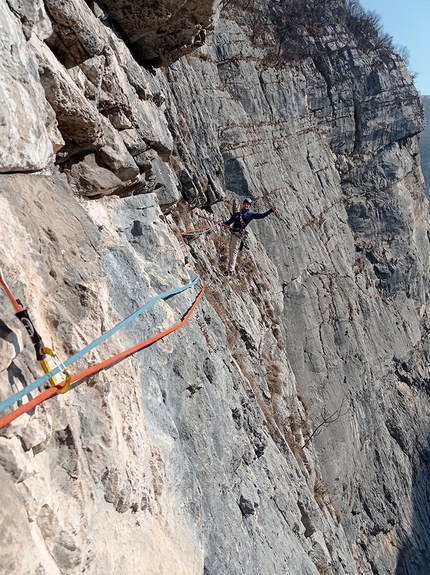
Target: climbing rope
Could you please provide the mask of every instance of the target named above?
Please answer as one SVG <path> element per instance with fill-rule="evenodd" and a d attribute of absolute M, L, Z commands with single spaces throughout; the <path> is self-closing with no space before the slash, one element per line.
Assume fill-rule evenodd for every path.
<path fill-rule="evenodd" d="M 54 358 L 55 353 L 45 346 L 41 337 L 37 331 L 27 311 L 19 300 L 15 298 L 7 284 L 2 271 L 0 267 L 0 283 L 10 300 L 16 311 L 15 316 L 21 321 L 29 335 L 35 349 L 36 357 L 45 373 L 50 373 L 50 367 L 46 358 L 46 355 L 50 355 Z M 51 376 L 50 381 L 51 385 L 55 386 L 57 382 L 55 378 Z M 66 377 L 69 374 L 65 373 Z"/>
<path fill-rule="evenodd" d="M 182 292 L 193 286 L 199 281 L 200 277 L 197 275 L 195 279 L 186 285 L 163 293 L 156 296 L 128 317 L 104 334 L 65 361 L 61 366 L 66 368 L 77 361 L 96 347 L 105 341 L 160 300 L 165 299 Z M 39 387 L 62 370 L 58 365 L 57 367 L 40 377 L 31 384 L 27 386 L 4 401 L 0 403 L 0 412 L 4 410 L 33 390 Z"/>
<path fill-rule="evenodd" d="M 19 300 L 16 300 L 6 282 L 1 267 L 0 270 L 0 282 L 11 302 L 15 308 L 17 312 L 18 313 L 22 312 L 24 308 L 22 306 Z"/>
<path fill-rule="evenodd" d="M 193 213 L 196 217 L 212 225 L 204 227 L 199 230 L 192 230 L 188 232 L 181 232 L 181 239 L 184 245 L 185 255 L 185 263 L 188 263 L 189 259 L 189 252 L 188 247 L 185 242 L 182 236 L 193 235 L 199 235 L 206 232 L 211 230 L 217 227 L 219 230 L 218 251 L 218 258 L 220 262 L 223 260 L 223 251 L 224 247 L 228 240 L 231 232 L 230 228 L 224 226 L 222 220 L 215 220 L 214 217 L 209 217 L 201 214 L 197 212 Z M 228 231 L 228 235 L 222 240 L 222 234 Z M 248 245 L 246 249 L 249 249 Z"/>
<path fill-rule="evenodd" d="M 210 226 L 208 226 L 198 229 L 194 230 L 190 230 L 183 232 L 179 232 L 184 248 L 185 254 L 184 258 L 186 265 L 189 261 L 189 250 L 187 245 L 184 239 L 185 236 L 195 236 L 202 235 L 208 232 L 214 228 L 218 226 L 218 223 L 214 223 Z"/>
<path fill-rule="evenodd" d="M 204 292 L 204 288 L 202 288 L 195 300 L 180 322 L 156 335 L 151 337 L 132 347 L 90 367 L 72 376 L 70 383 L 74 383 L 82 380 L 102 370 L 112 366 L 112 365 L 149 346 L 185 325 L 191 316 L 200 300 Z M 22 415 L 56 394 L 62 392 L 64 382 L 63 382 L 46 390 L 39 395 L 0 419 L 0 429 L 1 429 Z"/>
<path fill-rule="evenodd" d="M 202 228 L 198 230 L 192 230 L 184 232 L 180 232 L 180 235 L 183 236 L 191 236 L 202 235 L 217 226 L 217 224 L 214 224 L 214 225 L 207 227 Z"/>

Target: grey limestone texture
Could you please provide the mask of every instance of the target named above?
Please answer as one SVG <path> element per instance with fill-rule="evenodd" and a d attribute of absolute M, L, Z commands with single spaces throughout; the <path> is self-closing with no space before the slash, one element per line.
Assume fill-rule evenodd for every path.
<path fill-rule="evenodd" d="M 424 125 L 423 108 L 404 61 L 372 34 L 364 40 L 343 1 L 313 2 L 268 0 L 217 2 L 114 2 L 0 1 L 0 135 L 0 267 L 14 294 L 24 302 L 44 340 L 65 360 L 157 295 L 186 284 L 200 274 L 198 285 L 155 305 L 71 367 L 75 374 L 180 322 L 204 285 L 205 293 L 186 325 L 163 339 L 34 408 L 0 430 L 0 575 L 64 575 L 120 573 L 133 575 L 427 575 L 430 556 L 429 461 L 429 215 L 417 138 Z M 4 290 L 0 290 L 0 402 L 42 374 L 30 343 Z M 236 276 L 225 277 L 229 236 L 218 224 L 249 195 L 257 212 L 276 204 L 276 213 L 251 224 L 247 250 L 240 251 Z M 181 238 L 180 233 L 214 225 L 207 233 Z M 24 405 L 38 391 L 23 396 Z"/>

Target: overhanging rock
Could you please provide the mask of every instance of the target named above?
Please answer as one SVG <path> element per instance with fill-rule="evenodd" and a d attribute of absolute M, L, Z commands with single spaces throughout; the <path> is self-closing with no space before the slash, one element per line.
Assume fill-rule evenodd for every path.
<path fill-rule="evenodd" d="M 216 16 L 220 5 L 220 0 L 187 0 L 179 5 L 175 0 L 157 3 L 155 7 L 153 2 L 146 0 L 135 2 L 128 0 L 108 0 L 104 3 L 110 17 L 119 24 L 129 41 L 134 54 L 143 64 L 154 67 L 167 66 L 185 54 L 204 44 L 207 31 L 212 29 L 214 16 Z"/>

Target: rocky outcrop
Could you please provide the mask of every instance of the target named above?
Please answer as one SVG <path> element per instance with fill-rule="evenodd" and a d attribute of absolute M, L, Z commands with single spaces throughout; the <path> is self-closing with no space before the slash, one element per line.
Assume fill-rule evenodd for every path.
<path fill-rule="evenodd" d="M 64 143 L 58 131 L 54 113 L 45 98 L 43 89 L 39 80 L 35 58 L 26 41 L 23 30 L 19 22 L 3 1 L 0 5 L 0 13 L 2 24 L 0 31 L 2 48 L 1 69 L 1 97 L 2 107 L 1 138 L 4 143 L 0 153 L 0 172 L 4 173 L 17 171 L 30 172 L 42 169 L 54 159 L 54 154 Z"/>
<path fill-rule="evenodd" d="M 270 29 L 252 42 L 252 30 L 236 28 L 228 21 L 219 23 L 214 37 L 215 52 L 207 51 L 208 59 L 194 58 L 192 69 L 181 63 L 172 67 L 169 80 L 186 74 L 187 84 L 202 82 L 198 107 L 208 109 L 223 127 L 219 139 L 225 166 L 225 186 L 238 196 L 253 195 L 261 210 L 276 201 L 281 214 L 258 235 L 276 265 L 284 297 L 284 319 L 287 355 L 298 384 L 312 405 L 313 423 L 331 422 L 315 440 L 321 456 L 323 475 L 344 515 L 343 524 L 354 538 L 360 566 L 371 565 L 380 572 L 393 573 L 405 558 L 385 549 L 399 545 L 404 527 L 399 526 L 399 516 L 413 522 L 406 492 L 413 487 L 397 481 L 399 457 L 406 457 L 403 466 L 413 468 L 417 453 L 397 445 L 398 434 L 391 430 L 396 412 L 396 429 L 409 429 L 411 420 L 417 421 L 418 452 L 424 453 L 427 425 L 412 406 L 426 401 L 418 391 L 407 391 L 392 370 L 411 353 L 421 356 L 421 334 L 427 332 L 428 254 L 428 207 L 422 192 L 423 179 L 419 168 L 417 142 L 411 137 L 422 129 L 423 119 L 417 95 L 401 61 L 395 57 L 381 61 L 380 52 L 361 53 L 346 44 L 352 40 L 327 31 L 328 51 L 320 51 L 299 66 L 272 65 L 263 52 L 271 49 Z M 209 59 L 217 62 L 220 99 L 215 98 Z M 174 82 L 176 99 L 183 102 L 182 84 Z M 362 539 L 372 541 L 363 553 Z M 184 149 L 196 144 L 185 139 Z M 209 131 L 208 142 L 216 136 Z M 191 113 L 185 123 L 192 124 Z M 392 414 L 388 423 L 386 409 Z"/>
<path fill-rule="evenodd" d="M 104 4 L 107 10 L 107 14 L 120 28 L 124 33 L 133 53 L 140 62 L 148 67 L 154 67 L 167 66 L 186 54 L 203 45 L 208 32 L 213 30 L 213 21 L 216 16 L 221 4 L 221 0 L 186 0 L 180 4 L 172 0 L 155 3 L 145 0 L 139 2 L 106 0 Z"/>
<path fill-rule="evenodd" d="M 198 272 L 206 292 L 186 327 L 25 414 L 0 432 L 2 494 L 0 573 L 83 573 L 219 574 L 358 575 L 426 573 L 428 540 L 428 314 L 429 222 L 416 136 L 424 126 L 420 101 L 403 61 L 369 33 L 365 43 L 338 0 L 321 7 L 311 2 L 230 2 L 217 21 L 216 4 L 186 2 L 181 12 L 163 2 L 150 12 L 147 3 L 3 2 L 5 85 L 16 86 L 2 101 L 8 154 L 1 157 L 0 266 L 17 297 L 23 299 L 44 339 L 63 357 L 69 357 L 156 295 L 190 281 Z M 0 401 L 32 382 L 39 373 L 32 348 L 2 290 L 0 337 Z M 73 367 L 75 373 L 179 322 L 198 292 L 192 289 L 158 304 Z M 252 226 L 248 250 L 241 251 L 237 277 L 224 278 L 228 238 L 217 225 L 207 234 L 187 237 L 189 263 L 185 265 L 180 233 L 228 217 L 229 209 L 249 195 L 259 212 L 276 203 L 278 212 Z M 214 31 L 203 47 L 154 74 L 139 66 L 132 53 L 149 64 L 168 63 L 190 50 L 214 17 Z M 12 114 L 25 99 L 26 113 Z"/>

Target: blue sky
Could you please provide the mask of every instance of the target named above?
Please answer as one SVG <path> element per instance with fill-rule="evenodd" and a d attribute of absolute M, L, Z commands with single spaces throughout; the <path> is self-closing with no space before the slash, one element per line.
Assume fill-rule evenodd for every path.
<path fill-rule="evenodd" d="M 430 95 L 430 59 L 428 51 L 430 24 L 430 0 L 359 0 L 365 9 L 375 11 L 381 16 L 384 30 L 392 36 L 395 44 L 405 46 L 409 49 L 410 57 L 409 69 L 419 74 L 415 79 L 415 84 L 421 95 Z"/>

